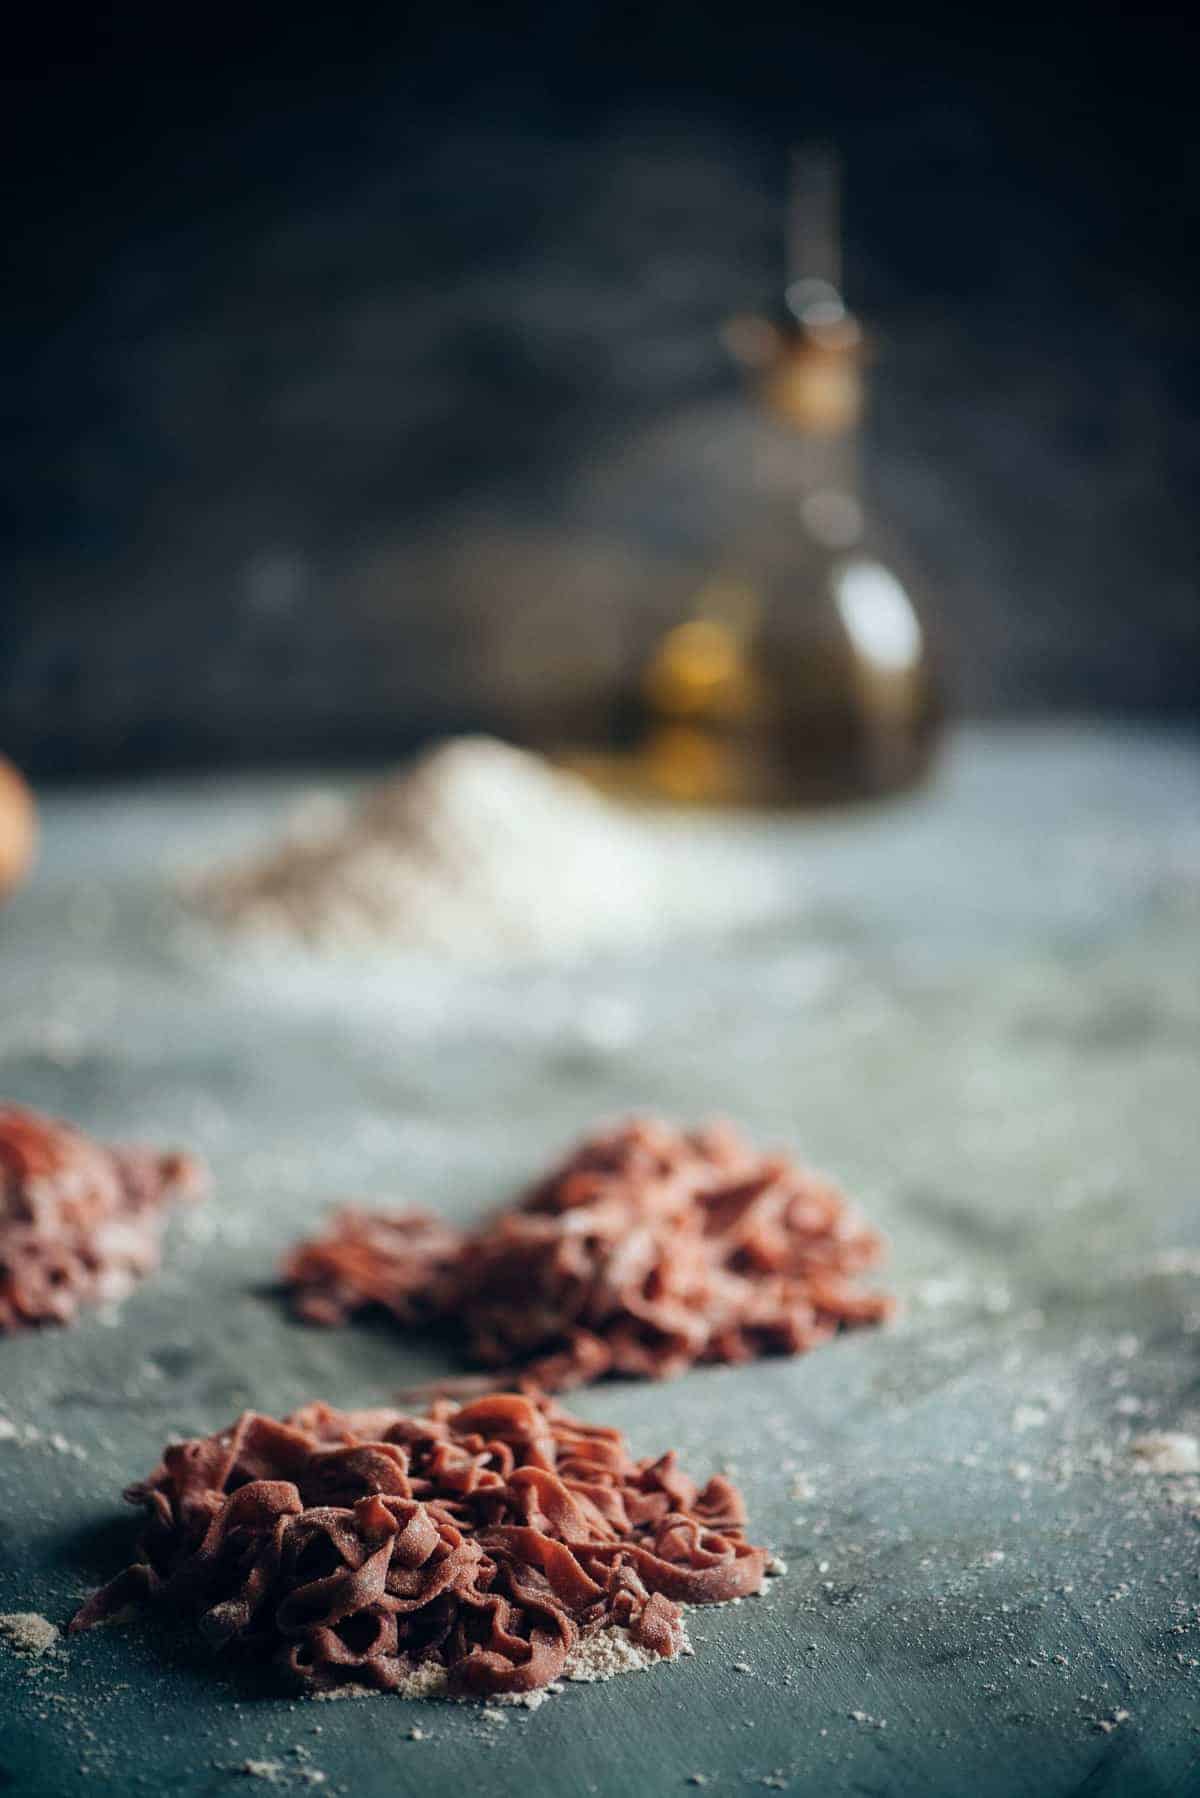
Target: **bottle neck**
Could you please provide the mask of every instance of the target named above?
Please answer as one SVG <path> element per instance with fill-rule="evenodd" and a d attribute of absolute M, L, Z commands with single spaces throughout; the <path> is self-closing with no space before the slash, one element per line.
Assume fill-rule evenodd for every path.
<path fill-rule="evenodd" d="M 861 498 L 858 433 L 852 428 L 836 433 L 806 431 L 765 408 L 756 422 L 750 470 L 753 498 L 746 524 L 747 541 L 758 540 L 759 553 L 787 562 L 806 550 L 824 556 L 848 553 L 860 546 L 864 535 L 864 510 Z"/>

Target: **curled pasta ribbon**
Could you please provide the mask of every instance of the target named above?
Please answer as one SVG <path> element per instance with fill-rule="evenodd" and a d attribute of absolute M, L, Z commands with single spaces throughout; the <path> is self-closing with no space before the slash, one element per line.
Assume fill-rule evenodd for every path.
<path fill-rule="evenodd" d="M 393 1691 L 422 1663 L 434 1662 L 454 1695 L 481 1696 L 530 1691 L 558 1677 L 582 1636 L 617 1626 L 652 1653 L 672 1657 L 683 1641 L 678 1603 L 718 1603 L 759 1589 L 766 1555 L 744 1539 L 741 1497 L 726 1480 L 713 1479 L 700 1492 L 669 1455 L 635 1461 L 619 1432 L 572 1419 L 544 1394 L 493 1393 L 462 1407 L 440 1400 L 422 1417 L 384 1409 L 344 1413 L 316 1403 L 281 1421 L 247 1412 L 227 1430 L 168 1447 L 155 1471 L 126 1492 L 147 1513 L 137 1561 L 85 1603 L 70 1628 L 84 1630 L 127 1607 L 153 1603 L 193 1618 L 211 1645 L 273 1659 L 292 1679 L 315 1691 L 350 1682 Z"/>
<path fill-rule="evenodd" d="M 103 1146 L 66 1124 L 16 1106 L 0 1104 L 0 1335 L 40 1324 L 69 1323 L 81 1305 L 124 1297 L 135 1283 L 157 1268 L 166 1206 L 174 1197 L 199 1195 L 204 1184 L 200 1165 L 188 1156 L 140 1148 Z"/>
<path fill-rule="evenodd" d="M 282 1269 L 299 1313 L 313 1322 L 339 1323 L 363 1307 L 384 1307 L 403 1327 L 438 1325 L 455 1337 L 468 1359 L 541 1390 L 560 1390 L 611 1375 L 670 1378 L 698 1362 L 743 1362 L 763 1355 L 804 1353 L 845 1328 L 880 1322 L 892 1311 L 888 1298 L 858 1286 L 858 1277 L 879 1259 L 883 1244 L 834 1186 L 785 1158 L 758 1154 L 727 1126 L 687 1132 L 637 1119 L 588 1139 L 519 1202 L 463 1235 L 418 1212 L 373 1213 L 351 1208 L 337 1212 L 325 1234 L 297 1245 Z"/>

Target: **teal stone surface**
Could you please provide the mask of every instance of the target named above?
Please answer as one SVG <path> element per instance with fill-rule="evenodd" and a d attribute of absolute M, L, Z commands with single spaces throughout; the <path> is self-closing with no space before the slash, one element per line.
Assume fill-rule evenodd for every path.
<path fill-rule="evenodd" d="M 690 1617 L 695 1656 L 603 1684 L 573 1685 L 530 1712 L 384 1698 L 315 1704 L 225 1670 L 197 1641 L 153 1625 L 110 1626 L 26 1660 L 0 1640 L 0 1790 L 33 1795 L 286 1790 L 393 1798 L 434 1791 L 512 1795 L 787 1791 L 826 1794 L 1186 1794 L 1200 1790 L 1200 1474 L 1151 1472 L 1133 1445 L 1152 1431 L 1200 1435 L 1200 754 L 1188 738 L 1067 726 L 961 732 L 929 788 L 899 804 L 822 818 L 717 819 L 696 828 L 789 892 L 777 916 L 744 931 L 566 967 L 486 970 L 255 951 L 214 942 L 179 909 L 173 878 L 273 830 L 307 781 L 265 779 L 166 781 L 48 795 L 37 877 L 0 915 L 0 1092 L 109 1137 L 140 1136 L 202 1150 L 215 1175 L 211 1200 L 173 1223 L 164 1268 L 114 1312 L 0 1344 L 0 1613 L 36 1611 L 63 1626 L 83 1594 L 128 1559 L 137 1524 L 118 1496 L 171 1436 L 211 1430 L 248 1405 L 276 1414 L 313 1397 L 366 1405 L 448 1367 L 441 1349 L 371 1325 L 324 1333 L 294 1324 L 269 1288 L 281 1250 L 345 1195 L 433 1206 L 463 1220 L 504 1199 L 595 1120 L 637 1108 L 688 1121 L 722 1113 L 836 1176 L 891 1238 L 885 1281 L 904 1308 L 893 1329 L 849 1335 L 805 1359 L 697 1372 L 669 1385 L 611 1384 L 572 1395 L 573 1409 L 625 1429 L 639 1454 L 676 1446 L 692 1472 L 731 1469 L 746 1493 L 755 1535 L 788 1564 L 760 1598 Z"/>

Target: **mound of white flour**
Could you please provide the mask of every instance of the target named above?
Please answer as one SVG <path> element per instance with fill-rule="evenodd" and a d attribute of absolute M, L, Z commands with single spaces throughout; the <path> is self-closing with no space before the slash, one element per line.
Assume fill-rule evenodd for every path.
<path fill-rule="evenodd" d="M 701 868 L 652 826 L 538 757 L 486 737 L 451 740 L 372 791 L 352 809 L 333 801 L 309 803 L 278 843 L 252 858 L 214 871 L 194 883 L 193 896 L 210 917 L 236 931 L 336 948 L 371 944 L 474 960 L 559 959 L 599 948 L 638 945 L 746 908 L 733 894 L 738 881 L 715 878 L 711 859 Z"/>

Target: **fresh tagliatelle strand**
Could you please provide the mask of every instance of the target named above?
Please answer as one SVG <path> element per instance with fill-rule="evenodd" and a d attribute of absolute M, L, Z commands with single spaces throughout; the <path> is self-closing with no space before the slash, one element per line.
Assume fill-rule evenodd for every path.
<path fill-rule="evenodd" d="M 474 1365 L 501 1369 L 499 1380 L 558 1391 L 609 1375 L 664 1378 L 700 1362 L 743 1362 L 767 1354 L 801 1354 L 843 1329 L 883 1321 L 893 1310 L 890 1298 L 859 1285 L 859 1277 L 881 1257 L 882 1242 L 835 1186 L 786 1157 L 758 1153 L 727 1125 L 685 1133 L 653 1121 L 635 1120 L 589 1138 L 516 1204 L 461 1235 L 422 1213 L 341 1209 L 323 1234 L 298 1244 L 282 1269 L 296 1310 L 309 1321 L 332 1325 L 370 1306 L 386 1308 L 402 1327 L 440 1322 Z"/>
<path fill-rule="evenodd" d="M 70 1323 L 81 1305 L 124 1298 L 135 1283 L 157 1267 L 166 1209 L 171 1199 L 201 1196 L 205 1183 L 202 1165 L 191 1156 L 139 1147 L 102 1145 L 66 1123 L 14 1105 L 0 1103 L 0 1335 L 38 1325 Z"/>
<path fill-rule="evenodd" d="M 635 1461 L 619 1432 L 573 1419 L 545 1395 L 495 1394 L 461 1407 L 439 1401 L 422 1417 L 384 1409 L 344 1413 L 316 1403 L 281 1421 L 247 1412 L 228 1430 L 168 1447 L 154 1472 L 125 1493 L 148 1513 L 137 1561 L 86 1602 L 69 1627 L 84 1631 L 127 1607 L 151 1604 L 194 1620 L 210 1643 L 272 1660 L 296 1682 L 316 1693 L 354 1684 L 384 1691 L 404 1688 L 418 1669 L 436 1670 L 450 1696 L 480 1697 L 531 1692 L 558 1678 L 576 1646 L 604 1629 L 619 1628 L 648 1656 L 674 1657 L 684 1642 L 679 1604 L 718 1604 L 759 1590 L 766 1570 L 767 1552 L 746 1542 L 741 1494 L 720 1475 L 698 1489 L 671 1454 Z"/>

